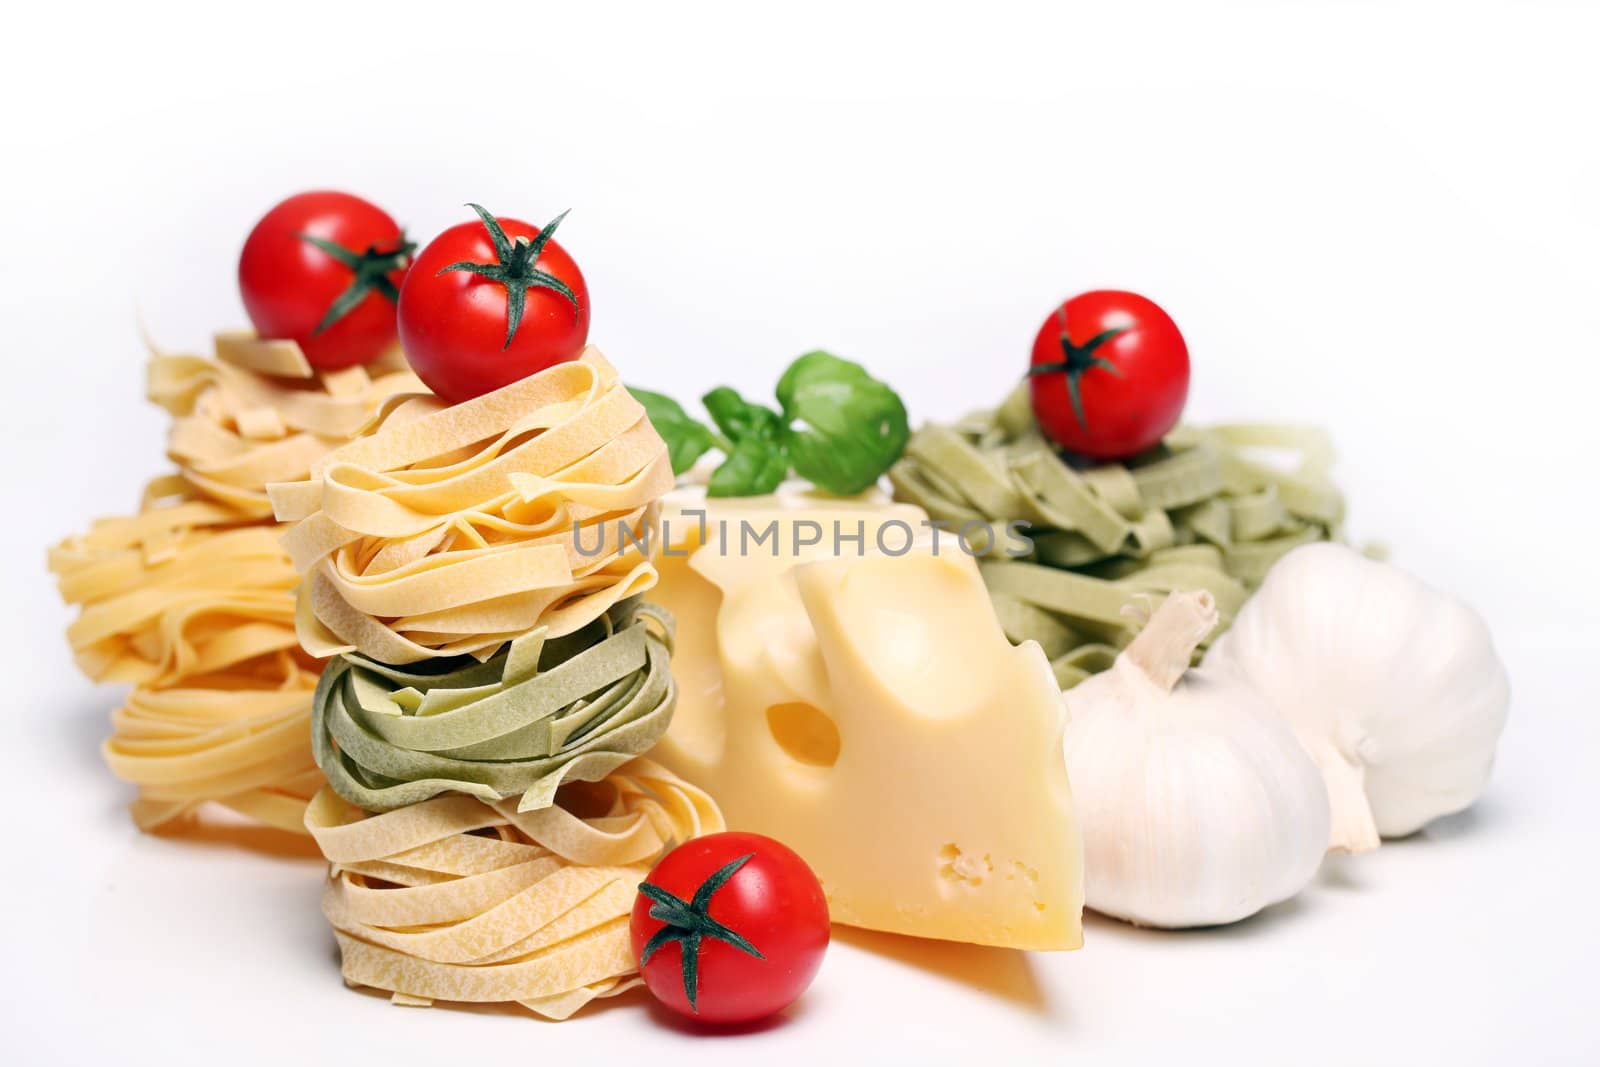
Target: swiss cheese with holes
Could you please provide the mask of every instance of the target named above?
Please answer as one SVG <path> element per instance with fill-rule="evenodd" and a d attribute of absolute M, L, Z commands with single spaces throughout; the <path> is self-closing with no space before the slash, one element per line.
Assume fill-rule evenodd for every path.
<path fill-rule="evenodd" d="M 668 499 L 654 599 L 678 617 L 678 642 L 672 665 L 681 690 L 673 725 L 651 756 L 716 796 L 731 828 L 769 834 L 798 851 L 819 875 L 835 922 L 896 933 L 1023 949 L 1069 949 L 1081 946 L 1082 857 L 1061 745 L 1064 709 L 1048 663 L 1038 645 L 1011 646 L 1000 629 L 975 563 L 949 538 L 932 539 L 917 508 L 785 497 L 710 502 L 706 521 L 693 514 L 707 503 L 681 491 Z"/>

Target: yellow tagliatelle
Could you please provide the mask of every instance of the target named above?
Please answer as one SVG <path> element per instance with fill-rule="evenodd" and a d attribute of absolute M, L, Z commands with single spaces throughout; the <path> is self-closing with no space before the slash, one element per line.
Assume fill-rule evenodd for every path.
<path fill-rule="evenodd" d="M 138 825 L 149 830 L 191 814 L 210 801 L 262 823 L 293 832 L 302 833 L 305 804 L 324 781 L 307 748 L 308 714 L 317 676 L 286 655 L 242 669 L 199 678 L 185 687 L 158 689 L 137 686 L 112 717 L 113 731 L 102 752 L 115 775 L 140 787 L 131 811 Z"/>
<path fill-rule="evenodd" d="M 270 524 L 229 525 L 229 509 L 205 500 L 181 499 L 172 503 L 158 503 L 135 516 L 97 520 L 86 534 L 64 541 L 50 551 L 50 562 L 64 600 L 82 609 L 66 632 L 79 666 L 92 679 L 161 688 L 172 687 L 200 675 L 223 672 L 260 656 L 299 650 L 293 621 L 296 572 L 278 542 L 279 531 Z"/>
<path fill-rule="evenodd" d="M 320 657 L 352 652 L 393 666 L 464 654 L 486 659 L 506 643 L 542 627 L 550 638 L 575 632 L 623 600 L 654 586 L 656 574 L 641 546 L 655 522 L 655 500 L 674 484 L 666 446 L 606 359 L 592 346 L 579 358 L 454 407 L 430 396 L 391 403 L 367 434 L 314 465 L 311 480 L 270 488 L 279 519 L 298 522 L 284 540 L 304 578 L 298 608 L 299 633 L 306 650 Z"/>
<path fill-rule="evenodd" d="M 132 811 L 139 826 L 150 829 L 190 814 L 210 800 L 284 829 L 298 830 L 304 804 L 321 782 L 309 745 L 309 715 L 319 667 L 299 649 L 293 623 L 295 573 L 271 524 L 228 525 L 232 511 L 211 501 L 183 498 L 155 502 L 138 516 L 98 520 L 87 533 L 56 545 L 49 556 L 63 599 L 82 608 L 67 634 L 79 666 L 94 680 L 134 683 L 126 703 L 112 715 L 113 731 L 103 750 L 111 770 L 140 789 Z"/>
<path fill-rule="evenodd" d="M 246 335 L 222 334 L 215 338 L 216 359 L 152 352 L 147 378 L 147 395 L 175 417 L 168 439 L 168 453 L 183 477 L 200 494 L 230 506 L 238 516 L 270 520 L 273 511 L 265 489 L 269 483 L 305 479 L 319 459 L 354 436 L 388 397 L 427 391 L 420 381 L 395 358 L 318 375 L 292 341 L 262 341 Z"/>
<path fill-rule="evenodd" d="M 601 782 L 565 786 L 553 806 L 519 814 L 514 799 L 491 805 L 466 795 L 449 794 L 379 815 L 367 815 L 324 788 L 306 811 L 306 825 L 332 865 L 322 909 L 336 932 L 346 983 L 388 991 L 397 1005 L 426 1006 L 436 1001 L 518 1003 L 549 1018 L 564 1019 L 594 998 L 615 995 L 638 983 L 628 927 L 638 884 L 665 849 L 690 838 L 724 829 L 722 815 L 708 795 L 647 760 L 635 759 Z"/>
<path fill-rule="evenodd" d="M 300 648 L 294 624 L 296 571 L 283 547 L 265 495 L 267 478 L 308 476 L 313 462 L 352 435 L 395 392 L 423 388 L 410 372 L 353 370 L 317 376 L 294 344 L 225 336 L 217 338 L 217 360 L 153 353 L 149 375 L 150 397 L 177 415 L 168 444 L 179 471 L 151 483 L 138 515 L 104 519 L 52 549 L 49 560 L 64 599 L 82 610 L 67 632 L 76 661 L 91 679 L 134 685 L 124 705 L 115 712 L 104 755 L 113 772 L 139 788 L 133 817 L 146 830 L 169 824 L 213 801 L 269 825 L 304 833 L 303 808 L 323 780 L 311 755 L 309 717 L 320 665 Z"/>

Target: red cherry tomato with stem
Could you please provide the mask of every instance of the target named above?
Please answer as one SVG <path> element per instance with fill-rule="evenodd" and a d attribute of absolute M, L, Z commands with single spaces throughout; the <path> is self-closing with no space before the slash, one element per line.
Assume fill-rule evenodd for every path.
<path fill-rule="evenodd" d="M 1032 404 L 1037 422 L 1047 437 L 1069 452 L 1092 459 L 1108 461 L 1129 458 L 1154 446 L 1176 425 L 1187 399 L 1190 371 L 1187 347 L 1175 323 L 1157 304 L 1135 293 L 1100 289 L 1074 297 L 1057 308 L 1041 327 L 1034 343 L 1029 374 Z"/>
<path fill-rule="evenodd" d="M 816 876 L 798 855 L 779 842 L 758 834 L 730 832 L 698 838 L 679 846 L 660 861 L 640 888 L 631 919 L 632 946 L 647 987 L 659 1001 L 683 1015 L 714 1024 L 740 1024 L 764 1019 L 793 1003 L 813 981 L 829 943 L 830 929 L 826 900 Z"/>
<path fill-rule="evenodd" d="M 494 391 L 554 365 L 578 357 L 587 341 L 590 312 L 588 288 L 576 263 L 552 237 L 566 212 L 540 228 L 512 218 L 497 218 L 478 205 L 470 205 L 481 220 L 447 228 L 418 255 L 399 299 L 399 327 L 402 346 L 415 372 L 435 393 L 454 404 Z"/>
<path fill-rule="evenodd" d="M 360 197 L 337 191 L 317 191 L 293 195 L 272 208 L 254 227 L 244 245 L 237 270 L 241 296 L 256 332 L 264 338 L 295 340 L 315 369 L 330 371 L 372 361 L 391 349 L 397 341 L 396 304 L 413 248 L 391 215 Z"/>

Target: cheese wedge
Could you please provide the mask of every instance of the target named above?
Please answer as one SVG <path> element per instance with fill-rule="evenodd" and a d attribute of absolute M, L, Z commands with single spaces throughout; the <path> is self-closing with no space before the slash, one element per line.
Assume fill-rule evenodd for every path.
<path fill-rule="evenodd" d="M 812 865 L 825 888 L 834 922 L 897 933 L 1022 949 L 1069 949 L 1081 946 L 1082 858 L 1061 746 L 1064 709 L 1048 663 L 1037 644 L 1012 647 L 1000 629 L 975 563 L 949 539 L 934 539 L 914 507 L 834 501 L 824 505 L 795 495 L 711 503 L 705 525 L 683 513 L 706 504 L 681 493 L 668 499 L 654 599 L 676 614 L 678 639 L 672 666 L 681 690 L 673 725 L 651 756 L 713 794 L 732 828 L 764 833 L 790 845 Z M 776 528 L 776 539 L 752 548 L 744 522 L 758 534 Z M 899 554 L 908 530 L 920 531 L 914 545 Z M 865 540 L 835 543 L 834 529 Z"/>

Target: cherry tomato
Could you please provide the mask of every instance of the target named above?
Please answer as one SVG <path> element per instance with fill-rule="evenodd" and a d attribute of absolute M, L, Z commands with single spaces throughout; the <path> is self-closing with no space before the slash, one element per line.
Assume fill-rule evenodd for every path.
<path fill-rule="evenodd" d="M 737 1024 L 766 1018 L 793 1003 L 813 981 L 830 940 L 829 914 L 823 891 L 813 872 L 796 853 L 773 839 L 756 834 L 729 832 L 694 839 L 673 850 L 659 862 L 641 887 L 631 919 L 632 946 L 647 986 L 657 999 L 679 1013 L 710 1023 Z"/>
<path fill-rule="evenodd" d="M 401 344 L 415 372 L 436 394 L 455 404 L 495 390 L 579 355 L 587 339 L 590 311 L 588 289 L 578 265 L 552 237 L 566 212 L 541 229 L 516 219 L 495 217 L 477 205 L 470 205 L 482 221 L 460 224 L 444 231 L 421 251 L 401 293 L 399 313 Z"/>
<path fill-rule="evenodd" d="M 393 347 L 397 339 L 395 306 L 413 246 L 390 215 L 362 198 L 341 192 L 319 191 L 294 195 L 276 205 L 257 223 L 244 244 L 238 269 L 241 296 L 256 331 L 265 338 L 296 340 L 312 366 L 322 370 L 335 370 L 374 360 Z"/>
<path fill-rule="evenodd" d="M 1068 452 L 1099 460 L 1123 460 L 1153 447 L 1177 424 L 1187 398 L 1190 370 L 1186 345 L 1174 321 L 1155 303 L 1131 291 L 1099 290 L 1078 295 L 1058 307 L 1041 327 L 1033 346 L 1030 372 L 1032 407 L 1044 434 Z"/>

